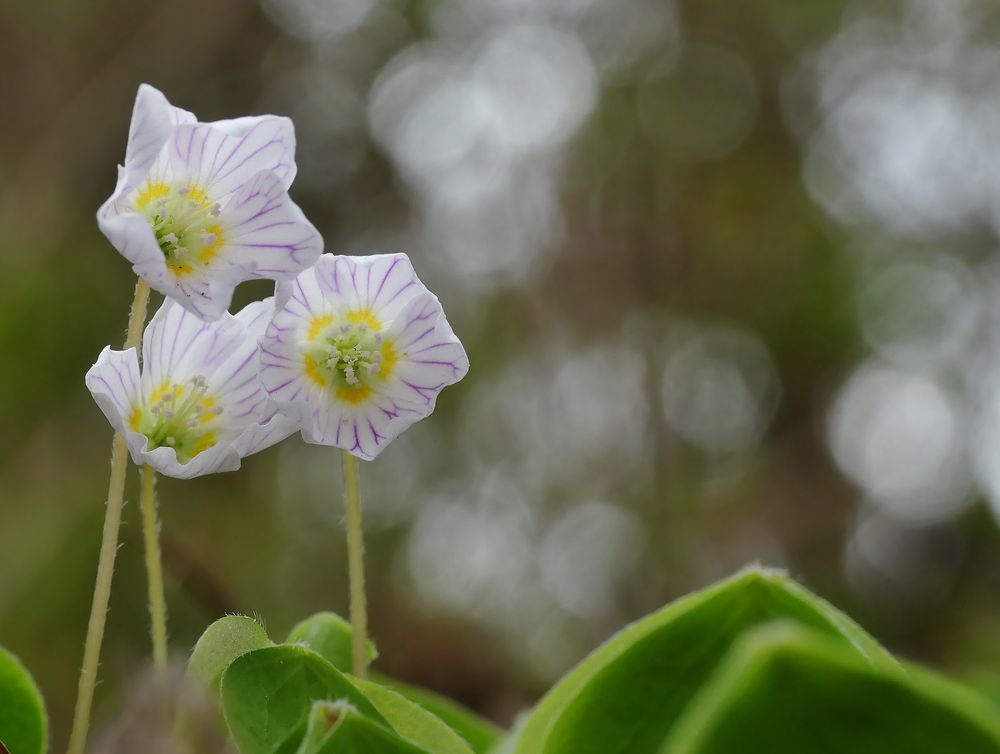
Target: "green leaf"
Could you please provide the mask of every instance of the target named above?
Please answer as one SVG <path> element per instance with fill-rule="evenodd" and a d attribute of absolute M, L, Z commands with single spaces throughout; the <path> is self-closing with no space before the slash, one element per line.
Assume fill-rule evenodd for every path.
<path fill-rule="evenodd" d="M 373 680 L 382 685 L 390 688 L 430 712 L 448 725 L 465 739 L 476 754 L 485 754 L 498 743 L 504 732 L 500 728 L 451 699 L 425 689 L 410 685 L 386 676 L 374 675 Z"/>
<path fill-rule="evenodd" d="M 301 723 L 316 700 L 347 701 L 363 715 L 381 723 L 386 721 L 364 695 L 344 675 L 316 653 L 303 647 L 283 645 L 260 649 L 244 654 L 233 661 L 222 676 L 221 691 L 223 711 L 232 735 L 243 754 L 270 754 L 281 745 L 285 746 L 296 731 L 302 732 Z"/>
<path fill-rule="evenodd" d="M 303 644 L 322 656 L 339 670 L 346 673 L 352 671 L 352 632 L 350 624 L 338 615 L 331 612 L 320 612 L 296 624 L 291 630 L 286 640 L 286 644 Z M 374 660 L 378 654 L 374 644 L 368 641 L 368 656 L 370 661 Z"/>
<path fill-rule="evenodd" d="M 405 740 L 383 726 L 365 717 L 348 705 L 317 702 L 310 713 L 309 725 L 302 746 L 296 754 L 428 754 L 427 750 Z"/>
<path fill-rule="evenodd" d="M 353 710 L 349 703 L 342 701 L 337 702 L 323 701 L 314 702 L 305 722 L 305 731 L 300 745 L 296 750 L 295 754 L 313 754 L 324 744 L 334 726 L 341 721 L 343 715 Z"/>
<path fill-rule="evenodd" d="M 32 677 L 16 657 L 0 647 L 0 740 L 12 754 L 44 754 L 47 746 L 47 717 L 42 697 Z"/>
<path fill-rule="evenodd" d="M 233 660 L 251 651 L 269 646 L 272 644 L 264 628 L 251 617 L 234 615 L 224 617 L 211 624 L 201 636 L 195 646 L 188 664 L 188 674 L 210 692 L 217 692 L 223 674 Z"/>
<path fill-rule="evenodd" d="M 400 694 L 374 682 L 351 678 L 352 682 L 360 689 L 386 720 L 391 728 L 402 738 L 422 747 L 433 754 L 474 754 L 466 741 L 446 724 L 419 705 L 405 698 Z"/>
<path fill-rule="evenodd" d="M 939 754 L 946 751 L 967 754 L 1000 754 L 1000 723 L 987 700 L 926 671 L 876 667 L 845 646 L 797 626 L 781 625 L 759 628 L 742 641 L 685 712 L 660 754 L 788 754 L 849 752 L 853 754 Z"/>
<path fill-rule="evenodd" d="M 896 667 L 895 661 L 864 631 L 838 610 L 794 583 L 781 572 L 754 567 L 703 591 L 679 600 L 622 630 L 583 661 L 544 697 L 528 719 L 514 749 L 517 754 L 648 754 L 657 751 L 668 730 L 703 683 L 709 678 L 739 635 L 746 629 L 778 619 L 790 619 L 832 636 L 867 660 L 881 666 Z"/>
<path fill-rule="evenodd" d="M 386 676 L 376 675 L 372 679 L 382 686 L 389 687 L 447 724 L 465 740 L 476 754 L 484 754 L 499 738 L 502 732 L 497 727 L 456 703 L 438 694 L 406 684 Z M 302 621 L 292 628 L 286 641 L 290 644 L 302 644 L 321 655 L 342 672 L 349 672 L 351 668 L 351 626 L 346 620 L 332 612 L 320 612 Z M 369 657 L 373 660 L 378 656 L 375 646 L 369 642 Z"/>

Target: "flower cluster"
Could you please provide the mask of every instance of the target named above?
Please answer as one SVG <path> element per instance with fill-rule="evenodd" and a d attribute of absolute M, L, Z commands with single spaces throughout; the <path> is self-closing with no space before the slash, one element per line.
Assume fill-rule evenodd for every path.
<path fill-rule="evenodd" d="M 372 459 L 410 424 L 432 413 L 439 391 L 465 376 L 469 362 L 437 299 L 419 280 L 406 255 L 337 256 L 321 253 L 323 241 L 286 193 L 295 174 L 293 126 L 288 119 L 268 115 L 199 124 L 191 113 L 172 106 L 159 91 L 143 84 L 137 95 L 125 158 L 114 193 L 97 213 L 102 230 L 143 279 L 167 298 L 144 332 L 141 363 L 135 348 L 120 352 L 106 347 L 85 378 L 88 388 L 113 427 L 125 437 L 133 460 L 170 476 L 184 478 L 237 469 L 243 457 L 265 448 L 300 430 L 305 441 L 339 447 L 362 459 Z M 227 311 L 236 285 L 253 277 L 276 280 L 277 296 L 251 304 L 233 316 Z"/>

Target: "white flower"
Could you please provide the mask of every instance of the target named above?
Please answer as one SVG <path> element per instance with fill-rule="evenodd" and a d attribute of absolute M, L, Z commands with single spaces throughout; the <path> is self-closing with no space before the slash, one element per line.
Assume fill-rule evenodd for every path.
<path fill-rule="evenodd" d="M 324 254 L 313 268 L 304 272 L 291 284 L 261 343 L 261 380 L 275 405 L 299 424 L 305 441 L 339 447 L 369 461 L 409 425 L 432 413 L 439 391 L 463 378 L 470 366 L 465 351 L 447 321 L 437 298 L 422 285 L 405 253 L 354 257 Z"/>
<path fill-rule="evenodd" d="M 290 119 L 268 115 L 198 124 L 193 114 L 170 105 L 162 93 L 144 83 L 139 89 L 134 106 L 124 166 L 120 167 L 116 189 L 98 212 L 98 223 L 105 235 L 150 286 L 207 320 L 217 319 L 227 310 L 235 287 L 242 281 L 254 278 L 289 280 L 314 263 L 322 251 L 322 238 L 286 193 L 296 172 L 294 130 Z"/>
<path fill-rule="evenodd" d="M 234 316 L 227 313 L 216 322 L 205 322 L 168 299 L 145 329 L 141 374 L 135 348 L 119 352 L 106 347 L 86 376 L 87 387 L 114 428 L 125 436 L 134 463 L 149 465 L 167 476 L 185 478 L 238 469 L 242 458 L 272 445 L 295 431 L 297 425 L 276 412 L 259 382 L 259 341 L 273 312 L 273 299 L 253 303 Z"/>

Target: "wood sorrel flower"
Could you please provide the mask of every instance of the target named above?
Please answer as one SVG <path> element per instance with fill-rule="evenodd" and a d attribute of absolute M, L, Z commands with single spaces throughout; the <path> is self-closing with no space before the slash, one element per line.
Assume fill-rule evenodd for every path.
<path fill-rule="evenodd" d="M 466 375 L 469 365 L 467 354 L 446 320 L 438 299 L 422 285 L 405 253 L 354 257 L 324 254 L 315 266 L 297 277 L 267 330 L 261 344 L 261 379 L 275 406 L 298 423 L 305 441 L 339 447 L 360 458 L 370 460 L 409 425 L 432 413 L 438 392 Z"/>
<path fill-rule="evenodd" d="M 106 347 L 85 378 L 93 397 L 115 429 L 124 435 L 135 464 L 146 464 L 168 477 L 185 478 L 238 469 L 242 458 L 272 445 L 295 431 L 296 425 L 271 407 L 259 381 L 258 344 L 273 311 L 273 299 L 253 303 L 234 316 L 227 313 L 216 322 L 205 322 L 168 299 L 145 329 L 141 374 L 135 348 L 120 352 Z"/>
<path fill-rule="evenodd" d="M 289 280 L 314 263 L 322 251 L 322 238 L 286 193 L 296 173 L 294 129 L 290 119 L 268 115 L 198 124 L 192 113 L 172 106 L 161 92 L 145 84 L 139 87 L 132 117 L 124 166 L 120 166 L 116 190 L 98 212 L 98 222 L 105 235 L 149 285 L 207 321 L 217 319 L 228 309 L 234 289 L 242 281 L 254 278 Z"/>

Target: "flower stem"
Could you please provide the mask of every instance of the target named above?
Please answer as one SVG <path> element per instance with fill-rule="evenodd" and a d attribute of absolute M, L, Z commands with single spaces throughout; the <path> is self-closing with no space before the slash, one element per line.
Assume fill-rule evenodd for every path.
<path fill-rule="evenodd" d="M 144 465 L 142 471 L 140 503 L 141 509 L 147 573 L 154 667 L 159 676 L 166 667 L 167 654 L 166 604 L 165 600 L 159 539 L 159 525 L 156 508 L 157 504 L 155 488 L 156 476 L 155 470 L 148 465 Z"/>
<path fill-rule="evenodd" d="M 360 494 L 359 465 L 357 458 L 348 452 L 343 450 L 343 468 L 350 590 L 350 618 L 352 630 L 352 669 L 354 676 L 366 680 L 368 668 L 367 637 L 367 612 L 364 569 L 364 548 Z"/>
<path fill-rule="evenodd" d="M 68 754 L 83 754 L 89 727 L 91 709 L 110 595 L 122 510 L 127 462 L 127 447 L 124 439 L 119 433 L 113 438 L 108 496 L 95 586 L 85 645 L 73 723 L 68 746 Z M 148 284 L 140 278 L 137 282 L 129 319 L 125 348 L 139 347 L 150 290 Z"/>

